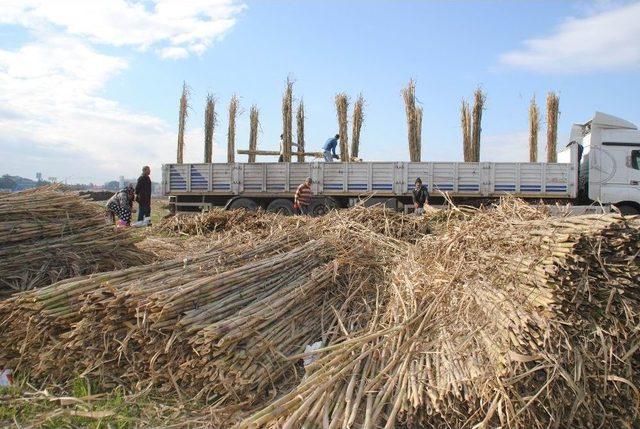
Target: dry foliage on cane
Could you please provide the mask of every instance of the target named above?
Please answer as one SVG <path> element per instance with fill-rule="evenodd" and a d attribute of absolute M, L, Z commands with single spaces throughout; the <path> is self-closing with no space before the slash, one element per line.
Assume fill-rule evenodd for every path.
<path fill-rule="evenodd" d="M 187 82 L 183 82 L 182 92 L 179 104 L 179 115 L 177 149 L 177 163 L 182 164 L 184 160 L 184 144 L 185 146 L 184 138 L 185 132 L 186 120 L 188 116 L 189 102 L 189 94 L 190 90 L 186 83 Z"/>
<path fill-rule="evenodd" d="M 532 97 L 529 109 L 529 162 L 537 162 L 538 148 L 538 141 L 539 119 L 539 110 L 534 97 Z"/>
<path fill-rule="evenodd" d="M 352 127 L 351 151 L 350 156 L 354 158 L 359 158 L 359 151 L 360 137 L 362 126 L 364 119 L 364 99 L 361 93 L 356 100 L 354 104 Z"/>
<path fill-rule="evenodd" d="M 549 92 L 547 98 L 547 163 L 553 163 L 557 162 L 557 128 L 559 109 L 559 97 L 553 92 Z"/>
<path fill-rule="evenodd" d="M 407 124 L 409 150 L 411 162 L 421 162 L 421 138 L 422 110 L 418 113 L 418 109 L 416 105 L 415 87 L 415 83 L 412 78 L 408 83 L 407 87 L 402 90 L 402 94 L 405 105 L 405 109 Z M 418 115 L 421 117 L 418 120 Z"/>
<path fill-rule="evenodd" d="M 345 162 L 350 162 L 348 139 L 348 107 L 349 103 L 348 96 L 344 93 L 338 93 L 335 97 L 335 101 L 339 132 L 340 156 L 340 161 Z"/>
<path fill-rule="evenodd" d="M 256 163 L 256 156 L 255 152 L 257 149 L 257 139 L 259 123 L 259 111 L 257 106 L 253 105 L 250 110 L 250 126 L 249 147 L 249 151 L 253 152 L 248 155 L 248 163 Z"/>
<path fill-rule="evenodd" d="M 481 129 L 482 113 L 486 99 L 486 95 L 482 92 L 481 88 L 477 88 L 474 94 L 474 102 L 472 114 L 473 123 L 472 128 L 471 146 L 472 162 L 480 162 Z"/>
<path fill-rule="evenodd" d="M 406 235 L 415 241 L 426 229 L 423 219 L 401 215 L 382 209 L 371 210 L 360 207 L 346 212 L 334 212 L 323 218 L 288 218 L 279 225 L 271 221 L 271 230 L 261 239 L 251 236 L 218 241 L 208 251 L 190 258 L 168 261 L 95 276 L 72 279 L 35 292 L 19 295 L 0 305 L 0 339 L 8 345 L 0 350 L 0 358 L 19 371 L 28 371 L 34 379 L 46 378 L 60 382 L 70 381 L 80 374 L 108 384 L 114 380 L 129 387 L 150 385 L 229 404 L 240 402 L 247 405 L 264 399 L 267 392 L 275 392 L 301 380 L 298 362 L 287 358 L 304 351 L 306 345 L 320 339 L 328 343 L 341 338 L 344 332 L 362 328 L 376 299 L 375 279 L 381 277 L 392 255 L 406 252 L 409 243 L 393 237 Z"/>
<path fill-rule="evenodd" d="M 296 114 L 297 130 L 297 158 L 298 162 L 305 162 L 305 136 L 304 138 L 305 116 L 304 103 L 302 99 L 300 99 L 297 110 Z"/>
<path fill-rule="evenodd" d="M 204 163 L 212 163 L 212 154 L 213 142 L 214 130 L 217 123 L 217 116 L 215 110 L 215 99 L 212 94 L 208 94 L 206 99 L 205 118 L 205 123 L 204 128 L 205 132 L 204 139 L 205 137 L 204 154 Z"/>
<path fill-rule="evenodd" d="M 239 101 L 238 97 L 234 94 L 231 98 L 229 106 L 229 118 L 227 140 L 227 162 L 231 163 L 235 162 L 235 142 L 236 124 L 237 114 L 238 116 Z"/>
<path fill-rule="evenodd" d="M 386 427 L 632 427 L 637 418 L 640 323 L 640 219 L 609 215 L 551 218 L 545 206 L 533 207 L 507 197 L 498 206 L 467 213 L 456 209 L 422 217 L 402 215 L 379 207 L 333 211 L 321 218 L 286 217 L 268 213 L 220 212 L 166 220 L 165 230 L 211 235 L 210 249 L 187 258 L 63 281 L 45 288 L 18 294 L 0 304 L 0 361 L 34 377 L 64 383 L 82 375 L 104 385 L 120 384 L 133 390 L 155 388 L 211 402 L 215 414 L 238 413 L 235 419 L 222 423 L 223 427 Z M 440 234 L 424 235 L 434 219 L 442 225 Z M 321 340 L 325 347 L 305 354 L 305 345 Z M 253 221 L 256 232 L 238 233 Z M 302 366 L 302 358 L 316 357 Z"/>
<path fill-rule="evenodd" d="M 463 141 L 463 154 L 464 162 L 472 162 L 473 156 L 473 152 L 471 134 L 471 127 L 472 121 L 468 102 L 463 99 L 461 103 L 461 126 Z"/>
<path fill-rule="evenodd" d="M 446 234 L 424 238 L 390 274 L 392 284 L 378 297 L 379 311 L 366 330 L 316 353 L 318 360 L 306 368 L 308 377 L 295 389 L 273 401 L 243 421 L 239 427 L 406 427 L 500 427 L 519 428 L 574 427 L 631 427 L 638 417 L 637 394 L 640 295 L 637 289 L 640 276 L 640 225 L 637 219 L 629 220 L 612 214 L 558 219 L 509 199 L 493 211 L 481 211 L 464 222 L 455 222 Z"/>
<path fill-rule="evenodd" d="M 292 127 L 293 117 L 293 82 L 288 76 L 286 83 L 285 91 L 283 95 L 282 104 L 282 117 L 283 121 L 282 144 L 282 153 L 284 162 L 291 162 L 293 135 Z"/>
<path fill-rule="evenodd" d="M 134 247 L 136 240 L 126 231 L 114 231 L 114 227 L 106 224 L 103 209 L 74 193 L 59 192 L 52 188 L 38 189 L 0 196 L 0 290 L 22 290 L 45 286 L 65 278 L 90 273 L 115 269 L 150 262 L 150 256 Z"/>

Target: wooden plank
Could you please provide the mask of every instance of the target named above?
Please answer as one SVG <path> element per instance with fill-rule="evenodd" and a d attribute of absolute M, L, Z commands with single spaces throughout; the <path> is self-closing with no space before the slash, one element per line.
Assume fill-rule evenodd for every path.
<path fill-rule="evenodd" d="M 279 156 L 281 152 L 277 151 L 272 151 L 260 150 L 252 151 L 248 150 L 238 149 L 236 154 L 243 155 L 251 155 L 274 156 Z M 323 157 L 323 153 L 319 152 L 303 152 L 304 156 L 308 156 Z"/>

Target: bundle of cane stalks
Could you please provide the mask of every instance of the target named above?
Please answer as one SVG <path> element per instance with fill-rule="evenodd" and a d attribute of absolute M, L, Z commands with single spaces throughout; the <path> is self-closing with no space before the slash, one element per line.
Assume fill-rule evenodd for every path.
<path fill-rule="evenodd" d="M 289 217 L 260 210 L 254 212 L 241 209 L 237 210 L 222 210 L 218 209 L 196 214 L 179 214 L 163 220 L 157 228 L 158 232 L 171 235 L 206 235 L 211 234 L 236 236 L 249 233 L 254 237 L 265 237 L 277 231 L 288 230 L 292 233 L 296 230 L 302 229 L 307 232 L 311 230 L 318 232 L 316 236 L 324 234 L 322 227 L 326 226 L 328 231 L 333 229 L 331 225 L 346 222 L 352 224 L 359 224 L 374 232 L 405 241 L 415 241 L 430 232 L 435 223 L 445 220 L 450 215 L 434 210 L 422 217 L 402 214 L 380 205 L 365 207 L 361 205 L 357 205 L 347 210 L 332 211 L 327 215 L 316 218 L 294 216 Z"/>
<path fill-rule="evenodd" d="M 150 256 L 136 248 L 134 244 L 137 240 L 127 233 L 115 231 L 113 227 L 106 224 L 103 211 L 96 205 L 73 193 L 59 191 L 51 187 L 37 189 L 0 196 L 0 290 L 25 290 L 43 286 L 65 278 L 95 272 L 117 269 L 149 262 Z"/>
<path fill-rule="evenodd" d="M 17 370 L 28 372 L 33 379 L 48 379 L 63 383 L 80 375 L 94 378 L 103 385 L 118 384 L 134 388 L 155 387 L 226 403 L 238 401 L 251 404 L 285 385 L 298 382 L 303 374 L 297 362 L 287 357 L 303 352 L 306 346 L 316 341 L 330 342 L 347 332 L 361 328 L 368 319 L 366 309 L 376 297 L 373 279 L 385 270 L 384 256 L 407 250 L 408 244 L 370 231 L 357 222 L 334 223 L 332 232 L 318 238 L 320 230 L 328 230 L 326 225 L 292 234 L 287 230 L 276 230 L 264 240 L 224 240 L 210 250 L 191 259 L 166 261 L 109 273 L 66 280 L 46 288 L 16 295 L 0 305 L 0 337 L 9 346 L 0 351 L 0 359 Z"/>
<path fill-rule="evenodd" d="M 391 273 L 391 284 L 380 299 L 382 316 L 374 319 L 361 333 L 317 352 L 318 359 L 308 369 L 309 375 L 300 385 L 243 420 L 238 427 L 478 427 L 540 428 L 545 427 L 632 427 L 638 418 L 639 323 L 640 303 L 640 221 L 613 215 L 550 218 L 542 211 L 524 211 L 515 217 L 511 201 L 504 210 L 481 211 L 466 221 L 454 223 L 446 234 L 424 238 Z"/>

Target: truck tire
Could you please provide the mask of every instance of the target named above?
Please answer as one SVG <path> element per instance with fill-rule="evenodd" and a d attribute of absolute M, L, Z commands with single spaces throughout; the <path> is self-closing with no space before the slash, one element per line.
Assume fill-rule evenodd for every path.
<path fill-rule="evenodd" d="M 312 199 L 309 209 L 309 214 L 312 216 L 321 216 L 327 214 L 329 211 L 337 209 L 340 207 L 336 200 L 330 197 L 325 197 L 323 198 L 316 198 Z"/>
<path fill-rule="evenodd" d="M 629 216 L 637 215 L 640 214 L 640 210 L 636 207 L 632 205 L 628 204 L 621 204 L 616 206 L 622 215 Z"/>
<path fill-rule="evenodd" d="M 281 198 L 274 200 L 268 205 L 266 211 L 274 213 L 279 213 L 288 216 L 294 215 L 295 213 L 293 206 L 293 202 L 290 200 Z"/>
<path fill-rule="evenodd" d="M 244 209 L 248 211 L 256 211 L 258 207 L 257 203 L 253 200 L 248 198 L 237 198 L 232 201 L 228 206 L 228 210 L 240 209 Z"/>

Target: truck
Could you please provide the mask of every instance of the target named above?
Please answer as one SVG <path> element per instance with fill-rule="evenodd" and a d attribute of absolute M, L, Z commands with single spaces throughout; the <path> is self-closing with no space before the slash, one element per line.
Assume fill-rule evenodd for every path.
<path fill-rule="evenodd" d="M 321 215 L 332 209 L 346 208 L 364 200 L 366 204 L 382 203 L 391 208 L 405 211 L 412 206 L 412 189 L 418 176 L 427 188 L 431 204 L 443 203 L 445 197 L 457 203 L 478 205 L 505 195 L 511 195 L 527 200 L 566 204 L 589 211 L 588 207 L 615 207 L 624 214 L 640 214 L 640 133 L 634 123 L 597 111 L 590 121 L 572 126 L 569 142 L 558 154 L 558 162 L 406 162 L 402 161 L 364 162 L 309 162 L 203 163 L 163 164 L 162 169 L 162 187 L 173 211 L 199 211 L 218 206 L 228 209 L 264 210 L 288 214 L 294 214 L 293 200 L 296 189 L 307 177 L 311 177 L 313 197 L 310 208 L 311 215 Z"/>

